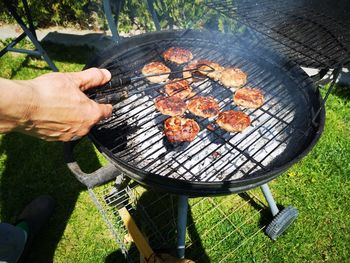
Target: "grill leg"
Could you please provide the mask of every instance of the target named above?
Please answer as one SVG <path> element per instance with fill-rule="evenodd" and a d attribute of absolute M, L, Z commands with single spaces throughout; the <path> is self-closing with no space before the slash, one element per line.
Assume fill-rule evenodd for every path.
<path fill-rule="evenodd" d="M 261 189 L 265 198 L 268 203 L 273 216 L 276 216 L 279 212 L 279 210 L 277 206 L 270 190 L 267 184 L 263 184 L 261 187 Z"/>
<path fill-rule="evenodd" d="M 154 0 L 147 0 L 147 6 L 152 17 L 157 31 L 160 31 L 161 29 L 160 23 L 156 12 L 154 8 Z"/>
<path fill-rule="evenodd" d="M 180 195 L 178 198 L 178 205 L 177 226 L 177 252 L 178 256 L 180 259 L 184 259 L 185 253 L 185 246 L 186 228 L 187 222 L 188 202 L 188 196 Z"/>
<path fill-rule="evenodd" d="M 7 8 L 10 13 L 20 26 L 24 32 L 22 35 L 21 35 L 9 45 L 0 52 L 0 57 L 6 53 L 7 51 L 11 51 L 16 52 L 30 54 L 28 55 L 42 56 L 43 58 L 54 72 L 58 72 L 57 68 L 39 42 L 37 38 L 31 16 L 29 10 L 28 5 L 26 0 L 22 0 L 24 7 L 25 11 L 25 15 L 27 19 L 29 24 L 29 29 L 25 24 L 21 17 L 20 17 L 11 1 L 7 0 L 4 2 Z M 29 36 L 28 37 L 34 45 L 37 50 L 35 51 L 23 49 L 18 49 L 14 47 L 17 43 L 25 37 L 25 36 Z"/>

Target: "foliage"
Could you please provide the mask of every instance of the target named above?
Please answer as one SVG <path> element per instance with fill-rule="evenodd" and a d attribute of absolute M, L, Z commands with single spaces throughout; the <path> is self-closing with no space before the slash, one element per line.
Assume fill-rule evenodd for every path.
<path fill-rule="evenodd" d="M 63 0 L 27 0 L 32 16 L 36 24 L 40 27 L 45 27 L 53 25 L 58 25 L 63 26 L 79 24 L 83 28 L 87 27 L 91 21 L 91 19 L 93 12 L 102 12 L 100 0 L 81 0 L 77 1 Z M 0 21 L 9 22 L 14 22 L 13 18 L 9 14 L 5 8 L 4 3 L 0 2 Z M 18 11 L 21 16 L 24 14 L 23 3 L 19 0 L 13 2 L 13 4 L 18 6 Z"/>
<path fill-rule="evenodd" d="M 68 25 L 78 25 L 82 28 L 92 27 L 95 28 L 105 28 L 106 24 L 104 20 L 103 6 L 101 0 L 82 0 L 78 1 L 62 0 L 28 0 L 32 15 L 36 23 L 39 27 L 45 27 L 53 25 L 67 26 Z M 218 13 L 205 7 L 202 0 L 154 0 L 154 7 L 162 28 L 208 28 L 222 31 L 233 30 L 235 27 L 235 23 L 226 17 L 218 16 Z M 125 0 L 124 5 L 119 17 L 119 30 L 122 32 L 127 32 L 134 28 L 147 30 L 154 29 L 154 24 L 147 5 L 147 1 L 129 0 Z M 0 4 L 0 21 L 9 22 L 13 22 L 13 20 L 6 11 L 1 1 Z M 116 1 L 111 0 L 112 10 L 116 10 Z M 22 2 L 18 0 L 19 10 L 23 8 Z"/>
<path fill-rule="evenodd" d="M 202 28 L 207 28 L 215 30 L 225 31 L 229 29 L 233 29 L 235 24 L 227 18 L 222 16 L 218 16 L 217 12 L 211 9 L 206 8 L 202 0 L 189 1 L 187 0 L 178 0 L 174 1 L 155 1 L 155 8 L 159 16 L 162 27 L 171 27 L 176 26 L 182 28 L 191 28 L 195 29 Z"/>

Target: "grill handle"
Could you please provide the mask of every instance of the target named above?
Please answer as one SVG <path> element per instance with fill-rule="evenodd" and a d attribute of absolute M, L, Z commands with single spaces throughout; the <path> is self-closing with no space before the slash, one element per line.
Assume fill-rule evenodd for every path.
<path fill-rule="evenodd" d="M 85 185 L 88 188 L 92 188 L 96 186 L 101 185 L 107 182 L 112 180 L 122 173 L 113 165 L 114 164 L 109 163 L 105 166 L 100 168 L 93 172 L 88 174 L 82 171 L 79 165 L 75 160 L 73 151 L 75 146 L 81 141 L 79 140 L 76 141 L 64 142 L 64 155 L 65 161 L 70 171 L 71 171 L 78 181 Z"/>

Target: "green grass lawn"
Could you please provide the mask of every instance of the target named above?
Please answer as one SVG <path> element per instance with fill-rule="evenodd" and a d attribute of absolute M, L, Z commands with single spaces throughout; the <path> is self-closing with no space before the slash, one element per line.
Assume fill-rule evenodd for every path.
<path fill-rule="evenodd" d="M 273 243 L 260 229 L 270 218 L 267 209 L 259 200 L 263 200 L 258 188 L 245 195 L 235 195 L 211 198 L 198 198 L 190 200 L 191 214 L 188 231 L 188 257 L 204 262 L 209 259 L 213 262 L 278 262 L 350 262 L 350 185 L 349 181 L 350 169 L 350 87 L 337 86 L 327 101 L 327 115 L 325 130 L 318 144 L 305 158 L 270 184 L 274 196 L 280 205 L 292 205 L 298 208 L 300 214 L 297 220 L 286 233 Z M 19 134 L 14 133 L 0 136 L 0 221 L 13 222 L 23 206 L 36 196 L 45 193 L 51 194 L 57 201 L 57 207 L 54 215 L 48 226 L 38 238 L 29 256 L 29 262 L 122 262 L 119 249 L 84 187 L 75 180 L 63 162 L 62 143 L 50 143 Z M 0 59 L 0 77 L 16 79 L 28 79 L 50 71 L 45 62 L 19 54 L 8 54 Z M 86 47 L 67 47 L 46 43 L 45 47 L 61 71 L 74 71 L 81 70 L 86 62 L 94 55 L 94 51 Z M 87 139 L 77 149 L 77 156 L 85 171 L 92 171 L 101 165 L 104 161 Z M 149 214 L 154 215 L 158 214 L 175 201 L 171 197 L 150 207 Z M 141 199 L 150 202 L 154 196 L 141 193 Z M 165 235 L 171 233 L 170 228 L 160 231 Z M 145 219 L 139 216 L 137 222 Z M 230 233 L 234 233 L 224 239 Z"/>

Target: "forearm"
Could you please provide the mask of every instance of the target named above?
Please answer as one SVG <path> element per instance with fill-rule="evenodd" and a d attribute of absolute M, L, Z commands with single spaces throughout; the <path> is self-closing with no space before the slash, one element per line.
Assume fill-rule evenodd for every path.
<path fill-rule="evenodd" d="M 19 127 L 24 125 L 28 125 L 28 122 L 30 119 L 31 112 L 33 108 L 34 92 L 35 92 L 29 81 L 9 80 L 0 78 L 0 133 L 6 133 L 14 130 Z"/>

